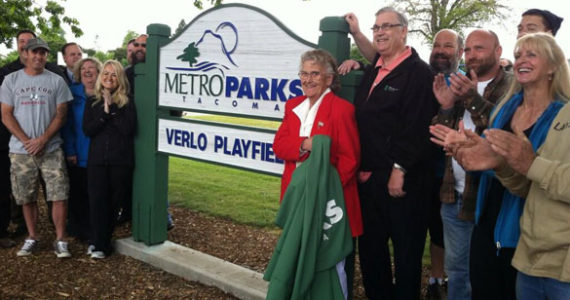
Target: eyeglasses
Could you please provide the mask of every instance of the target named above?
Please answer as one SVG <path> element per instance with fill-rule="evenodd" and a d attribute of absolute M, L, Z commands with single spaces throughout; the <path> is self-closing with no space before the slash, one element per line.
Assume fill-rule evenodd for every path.
<path fill-rule="evenodd" d="M 376 25 L 376 24 L 371 27 L 371 30 L 374 32 L 376 32 L 380 30 L 385 31 L 394 27 L 403 26 L 403 24 L 398 23 L 396 24 L 384 23 L 380 25 Z"/>
<path fill-rule="evenodd" d="M 302 71 L 298 73 L 298 75 L 299 77 L 304 80 L 310 77 L 312 79 L 319 77 L 321 74 L 321 72 L 314 71 L 312 72 L 308 72 Z"/>
<path fill-rule="evenodd" d="M 132 44 L 136 47 L 140 47 L 138 46 L 142 47 L 146 47 L 146 43 L 139 43 L 135 42 Z"/>

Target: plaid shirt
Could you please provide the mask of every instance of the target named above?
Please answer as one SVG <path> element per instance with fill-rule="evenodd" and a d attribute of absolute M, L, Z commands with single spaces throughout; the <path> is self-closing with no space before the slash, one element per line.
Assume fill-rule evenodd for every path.
<path fill-rule="evenodd" d="M 457 129 L 459 121 L 462 119 L 466 108 L 471 114 L 471 118 L 476 126 L 475 132 L 479 134 L 488 126 L 490 112 L 498 101 L 506 94 L 512 79 L 512 74 L 505 72 L 501 67 L 495 77 L 486 87 L 482 96 L 475 92 L 468 95 L 461 101 L 457 101 L 454 107 L 448 110 L 444 110 L 440 109 L 438 113 L 434 118 L 432 124 L 442 124 L 451 128 Z M 465 179 L 465 187 L 463 193 L 463 205 L 459 213 L 458 218 L 464 220 L 474 221 L 474 213 L 476 205 L 477 192 L 479 183 L 479 172 L 466 172 Z M 440 200 L 444 203 L 455 203 L 455 179 L 452 166 L 452 158 L 447 156 L 445 164 L 445 170 L 440 191 Z"/>

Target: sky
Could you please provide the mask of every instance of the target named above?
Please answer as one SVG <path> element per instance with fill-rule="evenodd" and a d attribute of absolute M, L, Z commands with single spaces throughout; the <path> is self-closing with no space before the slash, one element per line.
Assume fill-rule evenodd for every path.
<path fill-rule="evenodd" d="M 204 0 L 206 9 L 200 10 L 194 7 L 193 0 L 171 0 L 151 1 L 129 0 L 98 0 L 95 5 L 85 5 L 85 1 L 79 0 L 68 0 L 62 3 L 66 10 L 66 15 L 79 19 L 80 25 L 85 34 L 81 37 L 76 39 L 70 33 L 66 35 L 67 40 L 78 42 L 82 47 L 106 51 L 120 47 L 125 36 L 129 29 L 139 33 L 145 33 L 147 25 L 154 23 L 168 24 L 174 32 L 182 18 L 188 23 L 201 13 L 211 7 L 208 0 Z M 318 28 L 320 19 L 329 16 L 341 16 L 349 12 L 355 13 L 360 22 L 361 30 L 371 38 L 372 33 L 369 29 L 375 20 L 374 13 L 381 7 L 388 5 L 391 1 L 357 0 L 350 1 L 342 0 L 246 0 L 238 1 L 224 0 L 224 3 L 243 3 L 261 8 L 277 18 L 297 35 L 306 40 L 316 44 L 320 35 Z M 521 13 L 530 8 L 536 8 L 547 9 L 566 19 L 557 35 L 557 41 L 565 51 L 566 56 L 570 58 L 570 6 L 564 5 L 558 0 L 542 0 L 537 8 L 537 1 L 521 0 L 507 0 L 503 2 L 511 8 L 508 13 L 508 18 L 497 24 L 484 24 L 484 28 L 492 29 L 498 34 L 503 48 L 503 57 L 512 58 L 513 47 L 516 40 L 516 26 L 520 20 Z M 431 49 L 430 45 L 426 45 L 418 36 L 410 35 L 408 39 L 409 44 L 415 48 L 424 60 L 428 60 Z M 5 49 L 0 49 L 0 53 L 5 54 L 10 50 Z M 466 29 L 467 33 L 473 29 Z"/>

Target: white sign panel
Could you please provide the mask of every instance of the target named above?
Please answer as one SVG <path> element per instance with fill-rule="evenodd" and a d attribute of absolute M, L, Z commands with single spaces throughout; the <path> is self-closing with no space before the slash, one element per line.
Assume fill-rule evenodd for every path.
<path fill-rule="evenodd" d="M 229 6 L 208 11 L 194 19 L 181 35 L 160 49 L 159 82 L 159 105 L 209 112 L 214 112 L 282 119 L 286 100 L 302 94 L 298 73 L 301 54 L 315 46 L 289 33 L 267 14 L 259 10 L 244 6 Z"/>
<path fill-rule="evenodd" d="M 162 152 L 214 162 L 278 175 L 282 174 L 284 166 L 282 160 L 276 158 L 272 146 L 274 133 L 259 132 L 251 130 L 239 129 L 177 121 L 159 119 L 158 150 Z"/>

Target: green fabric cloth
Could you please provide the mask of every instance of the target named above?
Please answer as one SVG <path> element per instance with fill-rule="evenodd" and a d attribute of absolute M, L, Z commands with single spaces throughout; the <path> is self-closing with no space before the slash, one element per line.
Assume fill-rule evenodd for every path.
<path fill-rule="evenodd" d="M 342 290 L 335 266 L 353 251 L 352 238 L 344 202 L 342 185 L 337 171 L 330 163 L 330 137 L 323 135 L 315 135 L 313 141 L 312 150 L 309 158 L 294 171 L 291 181 L 286 191 L 276 219 L 276 224 L 283 229 L 282 233 L 264 275 L 264 279 L 270 281 L 266 299 L 345 299 Z"/>

